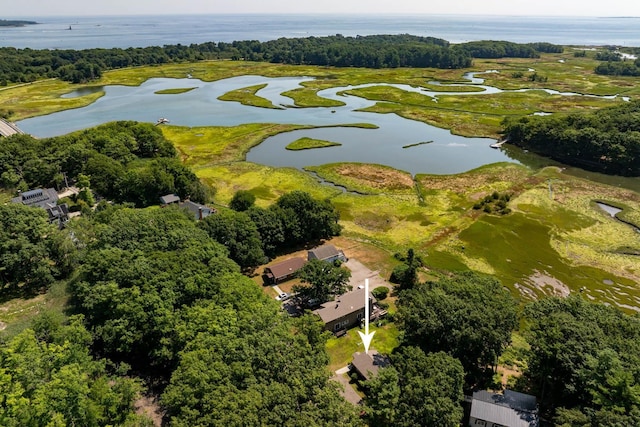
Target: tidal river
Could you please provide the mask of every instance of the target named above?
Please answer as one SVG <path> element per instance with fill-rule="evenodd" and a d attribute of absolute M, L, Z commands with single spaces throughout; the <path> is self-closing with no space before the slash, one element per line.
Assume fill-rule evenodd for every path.
<path fill-rule="evenodd" d="M 281 134 L 267 139 L 248 153 L 247 161 L 276 166 L 302 167 L 336 162 L 358 162 L 387 165 L 411 173 L 453 174 L 462 172 L 487 164 L 498 162 L 519 162 L 504 151 L 488 147 L 495 141 L 485 138 L 469 138 L 453 135 L 447 130 L 403 118 L 393 114 L 380 114 L 358 111 L 375 103 L 359 97 L 342 95 L 345 90 L 369 86 L 338 87 L 319 91 L 320 96 L 345 102 L 345 106 L 326 108 L 294 108 L 292 100 L 280 93 L 300 87 L 300 83 L 311 78 L 295 77 L 272 78 L 250 75 L 209 82 L 188 78 L 181 79 L 153 78 L 136 87 L 114 85 L 94 90 L 104 90 L 105 95 L 89 106 L 24 120 L 16 124 L 24 131 L 39 137 L 54 136 L 116 120 L 132 120 L 144 122 L 154 122 L 161 117 L 169 118 L 171 124 L 190 127 L 201 126 L 234 126 L 246 123 L 279 123 L 337 127 L 303 130 Z M 269 109 L 242 105 L 236 102 L 221 101 L 216 99 L 227 92 L 260 84 L 268 84 L 256 94 L 269 100 L 282 109 Z M 286 145 L 302 136 L 336 142 L 343 145 L 327 148 L 297 151 L 285 150 Z M 481 85 L 482 80 L 469 74 L 470 82 L 484 90 L 480 92 L 451 92 L 472 96 L 500 92 L 495 88 Z M 390 85 L 404 90 L 418 92 L 437 101 L 437 97 L 448 92 L 434 92 L 406 85 Z M 162 89 L 196 88 L 190 91 L 178 94 L 158 94 Z M 339 126 L 357 123 L 374 124 L 378 129 L 368 129 Z M 69 97 L 87 95 L 86 88 L 64 96 Z"/>

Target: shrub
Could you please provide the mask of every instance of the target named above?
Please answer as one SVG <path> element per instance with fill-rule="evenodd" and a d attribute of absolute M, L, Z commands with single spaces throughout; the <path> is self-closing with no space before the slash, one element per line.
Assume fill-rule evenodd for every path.
<path fill-rule="evenodd" d="M 380 286 L 373 289 L 372 294 L 377 300 L 383 300 L 388 296 L 389 290 L 386 286 Z"/>

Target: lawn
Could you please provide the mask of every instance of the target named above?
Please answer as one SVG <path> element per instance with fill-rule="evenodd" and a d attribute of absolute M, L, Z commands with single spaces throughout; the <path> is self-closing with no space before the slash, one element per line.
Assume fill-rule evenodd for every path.
<path fill-rule="evenodd" d="M 355 352 L 360 352 L 364 351 L 364 347 L 360 335 L 358 334 L 359 328 L 355 328 L 348 331 L 347 334 L 341 337 L 333 337 L 329 339 L 326 345 L 330 358 L 330 362 L 329 367 L 331 371 L 335 371 L 346 366 L 352 361 L 352 357 Z M 389 354 L 393 349 L 399 345 L 399 332 L 394 323 L 387 323 L 379 327 L 374 324 L 370 324 L 370 332 L 375 332 L 370 348 L 370 351 L 374 349 L 383 354 Z"/>

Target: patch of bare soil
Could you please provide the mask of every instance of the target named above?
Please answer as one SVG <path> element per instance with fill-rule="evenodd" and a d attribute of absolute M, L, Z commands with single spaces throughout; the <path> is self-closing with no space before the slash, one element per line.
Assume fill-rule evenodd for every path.
<path fill-rule="evenodd" d="M 394 169 L 382 167 L 374 165 L 347 164 L 345 165 L 340 165 L 335 172 L 352 180 L 377 189 L 391 189 L 395 190 L 404 189 L 411 189 L 414 185 L 413 178 L 409 174 Z"/>
<path fill-rule="evenodd" d="M 161 408 L 158 401 L 158 397 L 150 395 L 149 396 L 146 395 L 141 397 L 134 403 L 134 407 L 136 414 L 145 416 L 149 417 L 152 421 L 155 427 L 162 427 L 162 421 L 164 416 L 164 412 Z"/>

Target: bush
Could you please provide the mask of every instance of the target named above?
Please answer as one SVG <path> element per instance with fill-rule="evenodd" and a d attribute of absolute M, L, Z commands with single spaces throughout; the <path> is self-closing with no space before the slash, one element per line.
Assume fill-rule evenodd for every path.
<path fill-rule="evenodd" d="M 386 286 L 380 286 L 373 289 L 372 294 L 377 300 L 383 300 L 388 296 L 389 290 Z"/>

